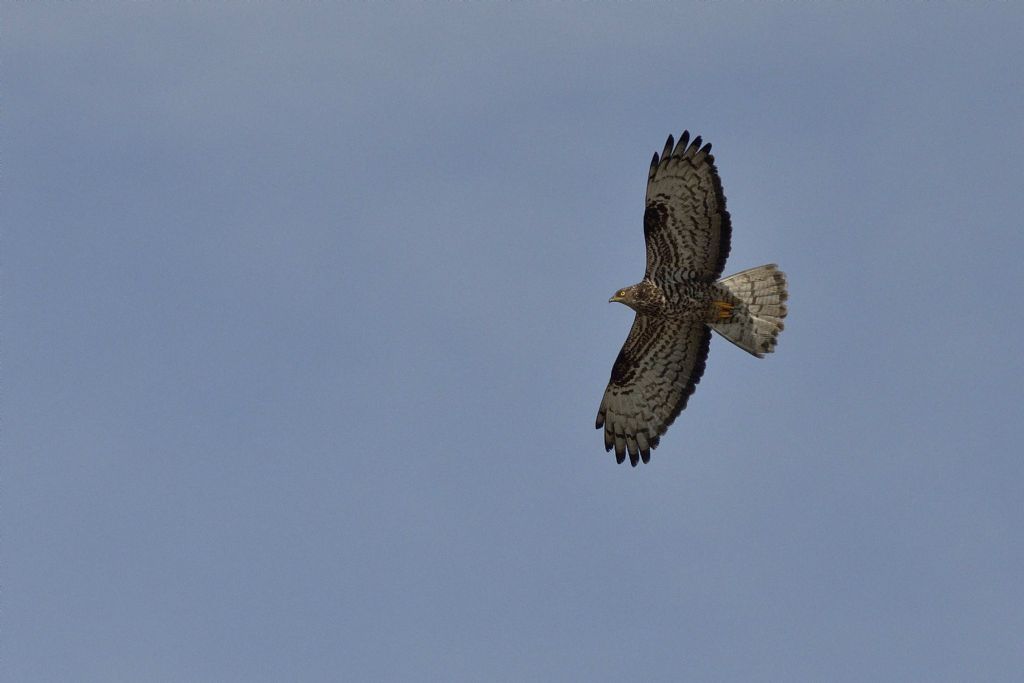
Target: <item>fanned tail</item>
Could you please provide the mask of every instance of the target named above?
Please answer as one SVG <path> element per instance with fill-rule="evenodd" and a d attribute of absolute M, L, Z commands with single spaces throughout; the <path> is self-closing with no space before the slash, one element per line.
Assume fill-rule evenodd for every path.
<path fill-rule="evenodd" d="M 784 327 L 783 320 L 787 314 L 785 302 L 788 297 L 785 274 L 773 263 L 740 272 L 719 281 L 739 302 L 732 310 L 732 316 L 727 320 L 710 324 L 711 328 L 736 345 L 759 358 L 773 351 L 779 334 Z"/>

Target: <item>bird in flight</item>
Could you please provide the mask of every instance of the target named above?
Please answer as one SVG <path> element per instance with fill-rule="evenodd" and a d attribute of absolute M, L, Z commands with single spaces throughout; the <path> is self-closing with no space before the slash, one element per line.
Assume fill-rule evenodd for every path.
<path fill-rule="evenodd" d="M 634 323 L 616 360 L 597 415 L 596 428 L 603 429 L 606 452 L 614 450 L 618 464 L 628 457 L 632 466 L 649 462 L 651 451 L 685 406 L 705 370 L 712 330 L 757 358 L 773 351 L 786 316 L 786 276 L 773 264 L 757 267 L 720 279 L 730 249 L 731 225 L 721 184 L 710 145 L 684 131 L 677 144 L 670 134 L 661 155 L 655 153 L 649 169 L 644 218 L 647 269 L 641 282 L 618 290 L 608 301 L 623 303 L 635 311 Z"/>

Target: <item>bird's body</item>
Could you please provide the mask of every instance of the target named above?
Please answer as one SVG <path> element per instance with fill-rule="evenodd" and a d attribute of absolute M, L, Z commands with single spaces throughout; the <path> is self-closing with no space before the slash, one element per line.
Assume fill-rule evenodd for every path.
<path fill-rule="evenodd" d="M 735 304 L 733 296 L 723 287 L 717 283 L 708 283 L 691 280 L 664 283 L 660 285 L 650 280 L 646 279 L 622 290 L 627 295 L 621 298 L 613 297 L 613 301 L 623 303 L 639 313 L 673 319 L 682 322 L 699 322 L 710 323 L 719 321 L 719 307 L 714 305 L 715 300 Z"/>
<path fill-rule="evenodd" d="M 719 280 L 730 246 L 731 226 L 719 177 L 708 145 L 701 146 L 700 136 L 690 143 L 688 132 L 684 132 L 677 146 L 670 135 L 661 156 L 655 154 L 650 167 L 644 223 L 648 267 L 642 281 L 618 291 L 609 301 L 622 303 L 637 311 L 633 326 L 615 362 L 596 420 L 597 429 L 603 427 L 606 450 L 615 450 L 617 462 L 647 462 L 662 435 L 686 405 L 704 371 L 712 329 L 758 358 L 773 350 L 786 315 L 786 279 L 774 264 L 758 267 Z"/>

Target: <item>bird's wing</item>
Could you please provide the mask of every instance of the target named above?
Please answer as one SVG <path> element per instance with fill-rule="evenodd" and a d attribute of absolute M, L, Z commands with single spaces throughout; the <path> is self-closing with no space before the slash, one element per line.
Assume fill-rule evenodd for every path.
<path fill-rule="evenodd" d="M 612 369 L 610 380 L 602 399 L 596 421 L 596 428 L 603 428 L 606 451 L 615 450 L 617 462 L 622 463 L 628 453 L 632 465 L 636 466 L 639 460 L 649 462 L 650 450 L 657 447 L 660 437 L 685 407 L 703 373 L 712 330 L 702 323 L 684 323 L 638 314 Z"/>
<path fill-rule="evenodd" d="M 660 158 L 655 152 L 649 171 L 644 219 L 644 231 L 647 254 L 647 278 L 660 282 L 687 280 L 714 281 L 721 275 L 730 249 L 731 225 L 719 176 L 715 166 L 710 144 L 703 145 L 699 135 L 691 142 L 687 130 L 676 145 L 670 134 Z"/>

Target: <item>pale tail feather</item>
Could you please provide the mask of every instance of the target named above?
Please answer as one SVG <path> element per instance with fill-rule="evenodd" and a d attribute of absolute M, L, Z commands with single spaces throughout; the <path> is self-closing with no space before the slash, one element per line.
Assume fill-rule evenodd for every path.
<path fill-rule="evenodd" d="M 785 274 L 773 263 L 740 272 L 719 281 L 739 302 L 732 310 L 731 320 L 710 324 L 711 328 L 741 348 L 758 357 L 773 351 L 779 334 L 784 326 L 783 321 L 787 313 L 785 302 L 788 297 Z"/>

